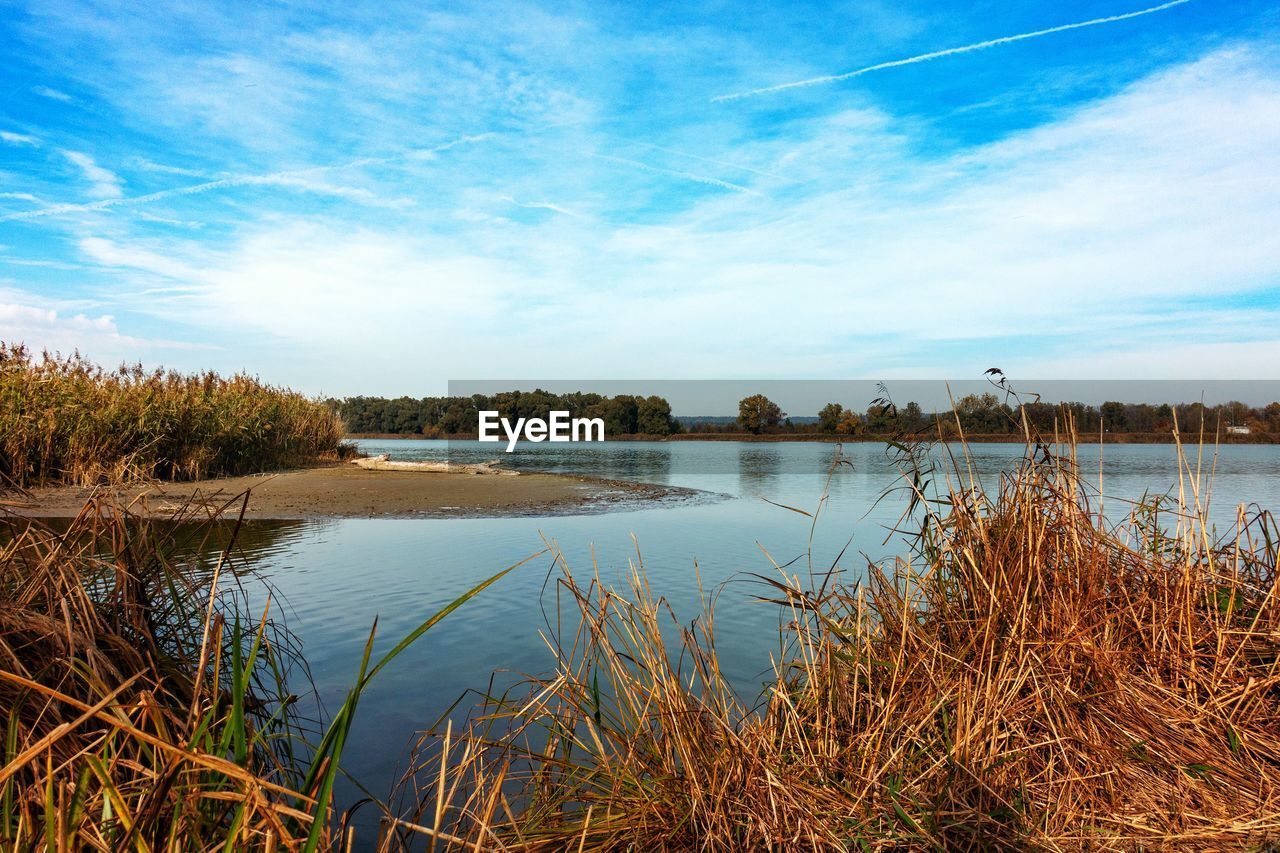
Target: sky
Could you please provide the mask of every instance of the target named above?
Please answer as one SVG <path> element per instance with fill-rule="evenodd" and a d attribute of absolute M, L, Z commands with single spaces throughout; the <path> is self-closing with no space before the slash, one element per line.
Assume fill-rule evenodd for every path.
<path fill-rule="evenodd" d="M 974 378 L 993 365 L 1014 378 L 1278 378 L 1280 327 L 1280 6 L 1247 0 L 1085 0 L 1070 3 L 940 2 L 748 3 L 85 3 L 0 3 L 0 339 L 115 362 L 251 373 L 314 394 L 440 395 L 450 380 L 521 378 Z"/>

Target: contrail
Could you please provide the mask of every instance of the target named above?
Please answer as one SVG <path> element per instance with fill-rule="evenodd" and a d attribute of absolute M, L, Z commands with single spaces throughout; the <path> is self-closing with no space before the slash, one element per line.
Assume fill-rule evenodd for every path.
<path fill-rule="evenodd" d="M 547 201 L 536 201 L 522 202 L 513 197 L 513 196 L 500 196 L 501 199 L 519 207 L 534 209 L 543 209 L 548 210 L 573 217 L 581 217 L 582 215 L 573 211 Z"/>
<path fill-rule="evenodd" d="M 408 156 L 418 159 L 432 159 L 437 154 L 459 146 L 472 144 L 490 139 L 502 135 L 500 132 L 490 131 L 478 134 L 463 136 L 448 142 L 430 148 L 416 149 L 408 152 Z"/>
<path fill-rule="evenodd" d="M 929 61 L 940 58 L 970 52 L 1072 30 L 1127 20 L 1159 12 L 1191 2 L 1191 0 L 1171 0 L 1163 4 L 1132 12 L 1062 25 L 1031 32 L 1002 37 L 958 47 L 935 51 L 901 59 L 876 64 L 841 74 L 818 77 L 713 97 L 711 102 L 722 102 L 798 88 L 843 81 L 877 71 Z"/>
<path fill-rule="evenodd" d="M 673 170 L 652 166 L 644 162 L 609 155 L 597 154 L 590 154 L 595 158 L 631 166 L 646 171 L 684 179 L 741 193 L 760 196 L 762 194 L 748 187 L 714 178 L 681 171 Z"/>
<path fill-rule="evenodd" d="M 94 211 L 139 205 L 174 197 L 197 194 L 227 188 L 244 186 L 282 184 L 292 178 L 335 170 L 351 168 L 377 162 L 374 158 L 363 158 L 348 163 L 277 172 L 269 174 L 240 176 L 206 182 L 179 188 L 158 191 L 144 195 L 100 200 L 95 202 L 57 204 L 37 209 L 12 213 L 0 216 L 0 222 L 31 219 L 68 213 Z"/>
<path fill-rule="evenodd" d="M 0 222 L 28 220 L 71 213 L 88 212 L 140 205 L 171 198 L 242 186 L 297 186 L 293 179 L 333 171 L 338 171 L 370 165 L 386 165 L 413 155 L 433 157 L 438 153 L 463 145 L 483 141 L 500 134 L 489 132 L 481 134 L 465 136 L 429 149 L 380 157 L 365 157 L 342 163 L 315 166 L 260 175 L 241 175 L 137 196 L 103 199 L 91 202 L 55 204 L 36 209 L 0 215 Z"/>
<path fill-rule="evenodd" d="M 740 164 L 702 156 L 661 146 L 656 144 L 614 134 L 615 138 L 628 143 L 644 146 L 656 150 L 682 157 L 689 158 L 712 164 L 744 171 L 762 176 L 782 180 L 786 180 L 779 175 Z"/>

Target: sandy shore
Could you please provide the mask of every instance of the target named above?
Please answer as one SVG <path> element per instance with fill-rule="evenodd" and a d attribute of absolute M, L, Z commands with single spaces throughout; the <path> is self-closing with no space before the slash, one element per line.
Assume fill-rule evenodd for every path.
<path fill-rule="evenodd" d="M 517 476 L 487 476 L 467 474 L 372 471 L 348 465 L 190 483 L 160 483 L 123 487 L 112 490 L 122 500 L 154 516 L 165 516 L 192 498 L 206 498 L 221 503 L 251 489 L 247 519 L 394 518 L 506 516 L 589 513 L 661 499 L 688 499 L 696 493 L 683 489 L 565 475 L 528 473 Z M 65 518 L 77 515 L 93 490 L 72 487 L 35 488 L 16 512 L 33 517 Z"/>

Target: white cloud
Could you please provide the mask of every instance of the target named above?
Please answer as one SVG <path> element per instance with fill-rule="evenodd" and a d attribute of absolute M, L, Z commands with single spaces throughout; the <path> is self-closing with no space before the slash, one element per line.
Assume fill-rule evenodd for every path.
<path fill-rule="evenodd" d="M 775 211 L 724 209 L 714 199 L 661 228 L 618 228 L 605 246 L 621 268 L 647 271 L 581 308 L 607 317 L 611 301 L 636 327 L 663 330 L 667 347 L 709 342 L 696 359 L 731 374 L 769 370 L 785 364 L 780 351 L 803 372 L 810 342 L 838 357 L 840 371 L 876 370 L 902 356 L 935 370 L 983 370 L 944 352 L 1000 352 L 1004 339 L 1028 364 L 1045 360 L 1027 341 L 1078 352 L 1081 370 L 1097 364 L 1085 355 L 1100 348 L 1150 354 L 1142 373 L 1173 375 L 1173 363 L 1157 356 L 1204 332 L 1170 309 L 1182 298 L 1214 299 L 1277 284 L 1280 246 L 1273 224 L 1280 220 L 1280 83 L 1247 51 L 1228 51 L 1155 77 L 1043 127 L 940 159 L 903 150 L 892 125 L 882 131 L 874 123 L 853 143 L 840 120 L 818 120 L 803 139 L 789 138 L 784 147 L 815 152 L 807 161 L 793 159 L 780 172 L 808 183 L 809 192 L 772 200 Z M 1124 327 L 1107 326 L 1114 314 L 1137 315 L 1159 328 L 1138 343 Z M 1275 329 L 1242 321 L 1207 333 L 1277 337 Z M 1226 348 L 1205 348 L 1210 373 L 1233 370 Z"/>
<path fill-rule="evenodd" d="M 140 338 L 122 332 L 114 315 L 103 311 L 100 305 L 82 300 L 61 300 L 42 297 L 19 289 L 0 286 L 0 341 L 24 344 L 35 353 L 45 350 L 68 355 L 77 350 L 104 366 L 147 359 L 153 363 L 159 354 L 211 349 L 204 345 L 154 338 Z"/>
<path fill-rule="evenodd" d="M 82 265 L 55 260 L 22 258 L 4 256 L 0 258 L 0 263 L 23 267 L 37 267 L 70 271 L 83 269 Z"/>
<path fill-rule="evenodd" d="M 47 98 L 61 102 L 68 103 L 72 102 L 74 99 L 66 93 L 48 86 L 40 85 L 32 88 L 34 93 Z"/>
<path fill-rule="evenodd" d="M 413 206 L 414 200 L 405 197 L 385 198 L 365 188 L 336 184 L 305 174 L 279 174 L 263 177 L 253 182 L 265 186 L 275 186 L 339 198 L 374 207 L 403 208 Z"/>
<path fill-rule="evenodd" d="M 91 184 L 90 195 L 99 199 L 118 199 L 123 197 L 122 180 L 113 172 L 98 165 L 92 156 L 82 152 L 70 150 L 62 150 L 63 156 L 80 170 L 85 178 Z"/>
<path fill-rule="evenodd" d="M 0 140 L 8 144 L 18 146 L 37 146 L 40 144 L 39 139 L 31 135 L 7 131 L 0 130 Z"/>
<path fill-rule="evenodd" d="M 316 385 L 352 391 L 371 387 L 409 389 L 461 375 L 769 376 L 937 373 L 976 375 L 993 363 L 1022 375 L 1128 371 L 1132 377 L 1179 375 L 1194 350 L 1202 375 L 1234 374 L 1240 358 L 1272 354 L 1280 333 L 1254 313 L 1221 308 L 1280 282 L 1280 185 L 1280 82 L 1270 57 L 1236 48 L 1149 77 L 1114 95 L 995 142 L 944 152 L 931 148 L 930 127 L 909 123 L 884 110 L 858 109 L 790 124 L 787 135 L 742 143 L 703 160 L 745 164 L 779 177 L 766 198 L 688 187 L 689 174 L 632 161 L 565 161 L 561 147 L 533 138 L 499 150 L 466 149 L 482 161 L 465 175 L 476 187 L 378 220 L 341 211 L 311 216 L 253 213 L 220 245 L 140 239 L 123 230 L 80 240 L 81 252 L 141 290 L 165 286 L 129 307 L 170 318 L 193 317 L 216 335 L 288 341 Z M 497 217 L 483 211 L 504 190 L 513 204 L 554 208 L 545 198 L 575 198 L 593 217 Z M 518 144 L 556 168 L 502 170 L 500 181 L 483 182 Z M 326 170 L 294 170 L 283 185 L 336 188 Z M 405 179 L 429 188 L 440 172 L 428 161 L 405 166 Z M 646 205 L 681 191 L 682 205 Z"/>
<path fill-rule="evenodd" d="M 302 221 L 280 223 L 249 235 L 231 252 L 194 261 L 173 258 L 157 247 L 126 246 L 96 237 L 80 241 L 86 256 L 102 265 L 182 282 L 186 287 L 172 299 L 145 299 L 138 307 L 177 313 L 192 321 L 222 329 L 254 330 L 305 344 L 336 338 L 377 339 L 392 347 L 442 346 L 461 328 L 496 313 L 494 298 L 512 273 L 491 260 L 451 253 L 444 243 L 361 229 L 341 232 Z"/>
<path fill-rule="evenodd" d="M 126 268 L 169 279 L 197 284 L 203 275 L 200 268 L 195 264 L 137 246 L 125 246 L 103 238 L 90 237 L 80 240 L 79 247 L 84 255 L 92 261 L 105 267 Z"/>
<path fill-rule="evenodd" d="M 33 302 L 28 295 L 16 292 L 0 290 L 0 340 L 10 343 L 24 343 L 33 351 L 49 350 L 69 354 L 76 350 L 95 353 L 98 357 L 120 359 L 142 346 L 143 342 L 121 334 L 113 317 L 107 313 L 94 316 L 83 313 L 70 314 L 49 306 L 49 302 Z M 16 297 L 24 301 L 13 301 Z"/>
<path fill-rule="evenodd" d="M 136 166 L 145 171 L 196 178 L 204 178 L 208 176 L 204 173 L 196 170 L 155 162 L 143 157 L 139 157 L 134 160 Z"/>
<path fill-rule="evenodd" d="M 148 222 L 191 229 L 199 229 L 204 227 L 206 223 L 198 220 L 180 219 L 154 214 L 141 209 L 136 209 L 133 214 L 139 219 Z"/>

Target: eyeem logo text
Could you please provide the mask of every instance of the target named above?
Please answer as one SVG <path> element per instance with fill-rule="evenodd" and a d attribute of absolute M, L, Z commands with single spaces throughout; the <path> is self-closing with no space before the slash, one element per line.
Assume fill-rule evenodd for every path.
<path fill-rule="evenodd" d="M 499 424 L 505 433 L 507 441 L 506 452 L 512 453 L 520 437 L 535 443 L 547 440 L 554 442 L 603 441 L 605 432 L 603 418 L 570 418 L 569 411 L 551 411 L 549 420 L 538 418 L 518 418 L 513 425 L 508 419 L 499 416 L 499 412 L 492 410 L 480 410 L 479 415 L 479 440 L 483 442 L 497 442 L 503 440 L 498 433 Z"/>

